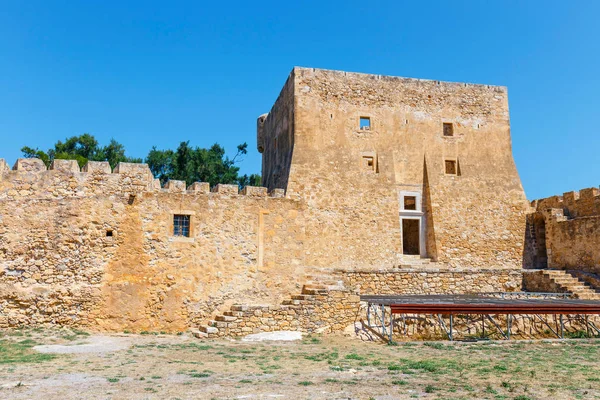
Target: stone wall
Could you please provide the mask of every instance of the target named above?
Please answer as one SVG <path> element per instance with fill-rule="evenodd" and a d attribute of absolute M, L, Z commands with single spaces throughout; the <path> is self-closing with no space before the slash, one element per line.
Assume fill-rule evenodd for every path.
<path fill-rule="evenodd" d="M 556 196 L 532 202 L 532 212 L 528 218 L 532 234 L 527 236 L 528 241 L 534 245 L 528 245 L 531 251 L 546 255 L 547 263 L 540 266 L 555 269 L 576 270 L 599 274 L 600 270 L 600 191 L 596 188 L 590 188 L 575 192 L 564 193 L 563 196 Z M 533 267 L 540 267 L 539 263 Z"/>
<path fill-rule="evenodd" d="M 281 192 L 274 190 L 269 197 L 265 188 L 247 188 L 240 194 L 236 185 L 219 185 L 210 192 L 207 184 L 198 183 L 186 188 L 185 182 L 169 181 L 163 189 L 153 178 L 147 166 L 142 164 L 119 164 L 112 174 L 107 163 L 89 163 L 81 173 L 75 161 L 56 160 L 48 172 L 40 159 L 19 160 L 12 171 L 3 169 L 0 180 L 0 326 L 47 323 L 73 324 L 111 330 L 183 330 L 208 318 L 217 310 L 237 301 L 264 299 L 276 302 L 295 289 L 296 280 L 302 280 L 303 266 L 304 204 L 300 201 L 283 198 Z M 191 237 L 173 236 L 173 214 L 188 214 L 191 219 Z"/>
<path fill-rule="evenodd" d="M 503 292 L 513 292 L 521 290 L 523 275 L 521 271 L 509 269 L 472 270 L 412 269 L 405 270 L 357 271 L 351 271 L 339 272 L 347 286 L 363 295 L 396 294 L 457 294 Z"/>
<path fill-rule="evenodd" d="M 296 67 L 288 79 L 294 82 L 293 98 L 287 101 L 294 117 L 291 165 L 285 187 L 289 197 L 306 199 L 308 205 L 306 243 L 311 252 L 307 257 L 308 264 L 326 267 L 336 262 L 351 267 L 358 261 L 375 269 L 389 267 L 404 262 L 400 217 L 402 191 L 418 194 L 426 232 L 425 256 L 457 268 L 521 268 L 526 212 L 528 207 L 512 156 L 507 94 L 506 88 L 502 87 L 410 79 Z M 279 125 L 274 123 L 260 132 L 266 141 L 278 135 Z M 444 163 L 448 160 L 456 162 L 457 175 L 446 174 Z M 267 177 L 275 167 L 266 156 L 263 160 L 263 172 Z M 443 123 L 452 123 L 454 132 L 452 137 L 443 135 Z M 370 118 L 370 129 L 360 129 L 360 117 Z M 269 115 L 266 121 L 278 119 Z"/>

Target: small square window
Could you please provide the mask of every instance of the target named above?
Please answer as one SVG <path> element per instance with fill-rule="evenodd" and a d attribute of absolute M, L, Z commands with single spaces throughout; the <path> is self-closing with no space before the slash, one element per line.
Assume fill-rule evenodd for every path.
<path fill-rule="evenodd" d="M 416 196 L 404 196 L 404 210 L 415 210 L 417 209 L 416 204 Z"/>
<path fill-rule="evenodd" d="M 363 154 L 362 157 L 362 167 L 366 170 L 371 171 L 378 172 L 376 162 L 376 156 L 371 154 Z"/>
<path fill-rule="evenodd" d="M 176 236 L 190 237 L 190 215 L 174 215 L 173 224 L 174 229 L 173 230 L 173 235 Z"/>
<path fill-rule="evenodd" d="M 370 130 L 371 128 L 371 121 L 369 117 L 360 117 L 360 130 Z"/>
<path fill-rule="evenodd" d="M 445 160 L 445 173 L 449 175 L 457 175 L 457 164 L 456 160 Z"/>
<path fill-rule="evenodd" d="M 450 137 L 454 136 L 453 125 L 452 123 L 443 123 L 443 136 Z"/>
<path fill-rule="evenodd" d="M 113 230 L 107 230 L 106 233 L 106 237 L 113 237 Z"/>

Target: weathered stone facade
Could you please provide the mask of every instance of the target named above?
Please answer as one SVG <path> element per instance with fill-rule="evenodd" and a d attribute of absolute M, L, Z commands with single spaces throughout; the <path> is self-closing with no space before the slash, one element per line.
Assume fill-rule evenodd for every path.
<path fill-rule="evenodd" d="M 178 331 L 207 323 L 220 313 L 237 312 L 213 323 L 228 323 L 218 335 L 290 327 L 306 331 L 339 330 L 355 316 L 359 293 L 463 293 L 520 290 L 527 204 L 512 157 L 507 97 L 504 87 L 439 82 L 299 68 L 294 68 L 270 113 L 259 117 L 257 124 L 257 147 L 263 154 L 263 183 L 266 188 L 219 185 L 211 190 L 208 184 L 170 181 L 161 187 L 146 165 L 121 163 L 112 171 L 107 162 L 89 162 L 81 171 L 75 161 L 56 160 L 48 171 L 39 159 L 19 159 L 12 170 L 0 159 L 0 327 L 52 323 L 84 326 L 107 330 L 153 330 Z M 302 289 L 316 270 L 323 280 L 338 279 L 343 286 L 298 304 L 283 304 Z M 230 309 L 246 303 L 246 309 Z"/>
<path fill-rule="evenodd" d="M 456 268 L 521 268 L 526 214 L 528 206 L 512 156 L 507 93 L 504 87 L 432 81 L 302 68 L 295 68 L 270 113 L 258 119 L 258 148 L 263 154 L 263 183 L 269 188 L 285 188 L 288 197 L 304 199 L 307 203 L 306 247 L 310 249 L 305 261 L 311 265 L 330 265 L 389 267 L 403 260 L 404 220 L 417 220 L 420 240 L 416 253 Z M 414 209 L 404 208 L 404 200 L 407 196 L 416 202 Z"/>
<path fill-rule="evenodd" d="M 596 188 L 589 188 L 574 192 L 570 192 L 532 202 L 532 211 L 527 217 L 528 226 L 527 233 L 527 249 L 525 263 L 527 267 L 572 270 L 587 272 L 593 274 L 600 274 L 600 190 Z"/>

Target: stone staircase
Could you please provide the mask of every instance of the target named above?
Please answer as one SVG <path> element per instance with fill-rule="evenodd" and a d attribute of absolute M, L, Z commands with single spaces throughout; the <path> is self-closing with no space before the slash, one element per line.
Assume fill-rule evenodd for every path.
<path fill-rule="evenodd" d="M 573 293 L 575 298 L 590 300 L 600 300 L 600 293 L 596 292 L 589 284 L 571 275 L 563 270 L 542 270 L 542 275 L 551 281 L 555 285 L 559 292 Z"/>
<path fill-rule="evenodd" d="M 337 324 L 336 329 L 343 328 L 345 322 L 352 307 L 347 307 L 342 310 L 339 309 L 339 304 L 349 303 L 358 305 L 359 300 L 358 296 L 353 296 L 347 291 L 342 282 L 325 275 L 308 276 L 300 294 L 293 295 L 277 306 L 236 304 L 232 305 L 229 310 L 217 315 L 205 324 L 189 330 L 198 338 L 214 338 L 228 336 L 241 336 L 261 332 L 284 330 L 296 330 L 314 332 L 330 329 L 333 324 Z"/>

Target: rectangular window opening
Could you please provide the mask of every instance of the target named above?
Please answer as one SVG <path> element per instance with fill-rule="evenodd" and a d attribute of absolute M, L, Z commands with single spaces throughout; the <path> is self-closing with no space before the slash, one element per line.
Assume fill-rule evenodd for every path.
<path fill-rule="evenodd" d="M 370 117 L 360 117 L 360 130 L 370 130 L 371 128 L 371 122 Z"/>
<path fill-rule="evenodd" d="M 113 235 L 113 230 L 107 230 L 106 233 L 106 237 L 112 237 Z"/>
<path fill-rule="evenodd" d="M 453 125 L 452 123 L 443 123 L 443 136 L 450 137 L 454 136 Z"/>
<path fill-rule="evenodd" d="M 417 196 L 404 196 L 404 210 L 417 210 L 416 197 Z"/>
<path fill-rule="evenodd" d="M 445 160 L 445 173 L 448 175 L 457 175 L 457 161 L 455 160 Z"/>
<path fill-rule="evenodd" d="M 362 167 L 366 170 L 371 171 L 378 172 L 376 163 L 376 159 L 375 156 L 369 155 L 363 155 L 362 158 Z"/>
<path fill-rule="evenodd" d="M 173 218 L 173 225 L 174 229 L 173 232 L 174 236 L 190 237 L 190 215 L 179 215 L 175 214 Z"/>

